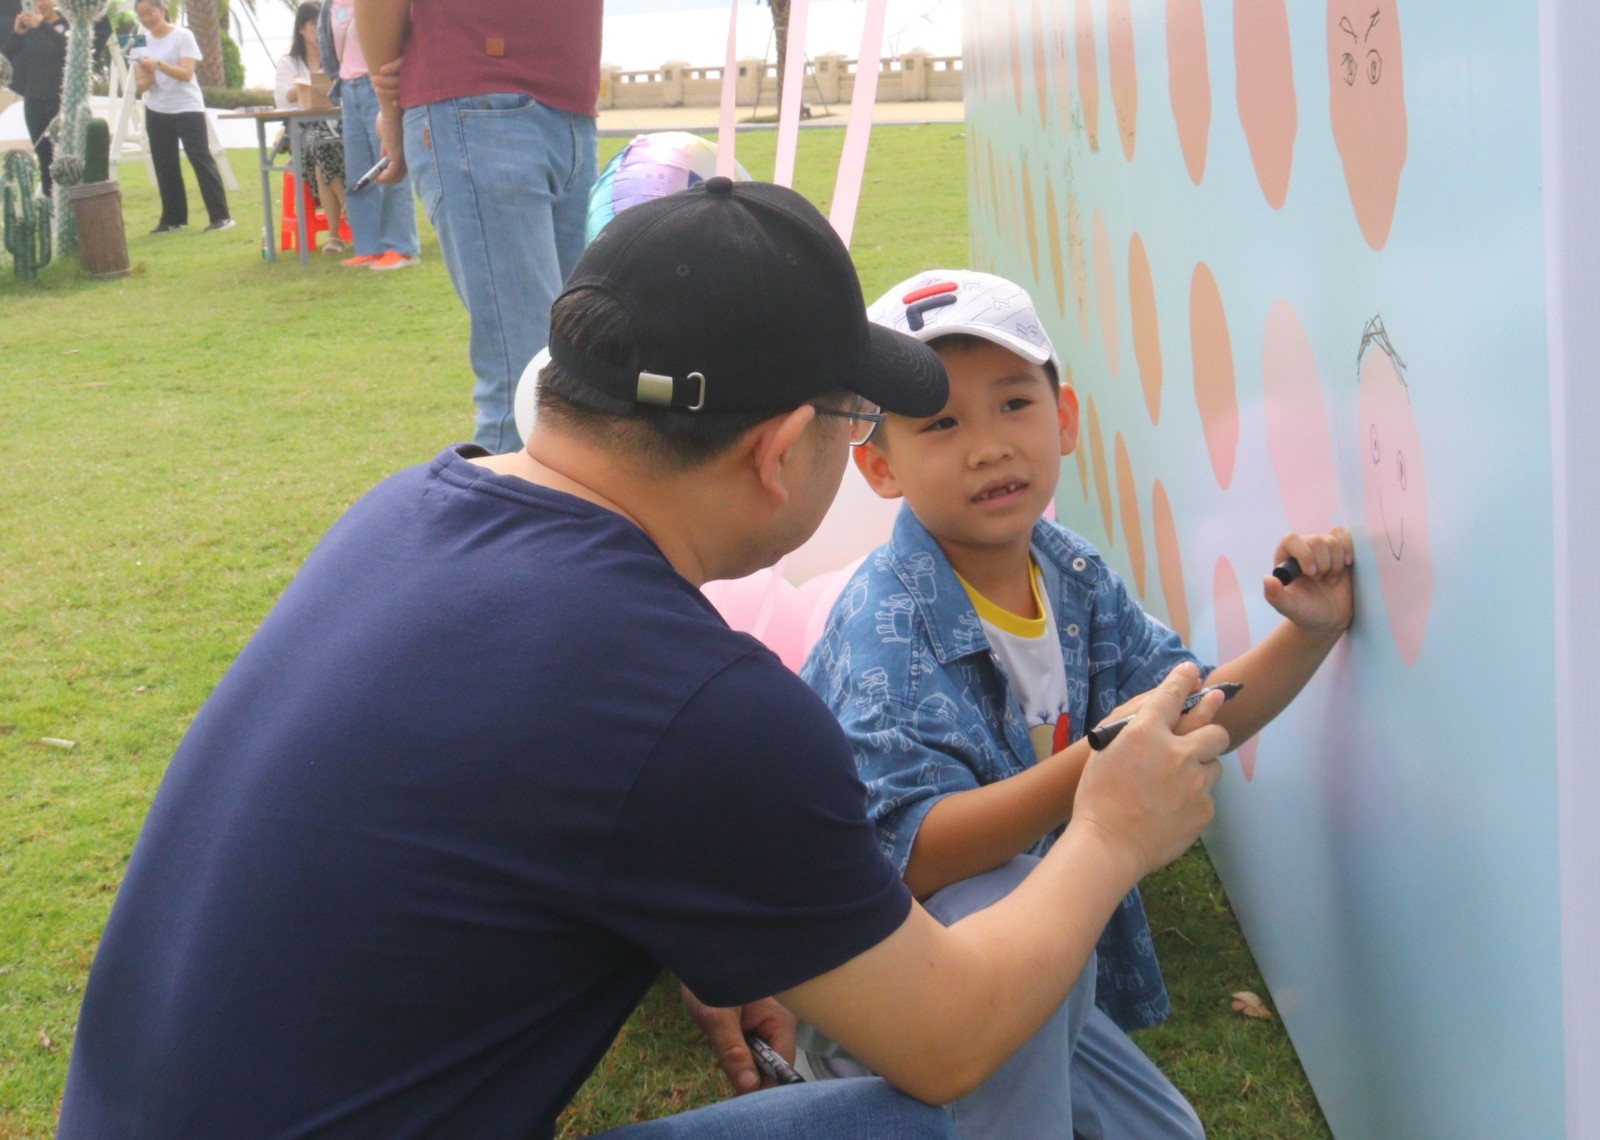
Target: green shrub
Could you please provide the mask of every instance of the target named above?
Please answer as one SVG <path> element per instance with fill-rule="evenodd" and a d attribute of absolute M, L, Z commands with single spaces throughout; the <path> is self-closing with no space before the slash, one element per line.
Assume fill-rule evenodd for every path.
<path fill-rule="evenodd" d="M 270 89 L 252 88 L 229 89 L 231 88 L 201 87 L 206 107 L 229 110 L 250 107 L 271 107 L 274 103 L 274 93 Z"/>
<path fill-rule="evenodd" d="M 225 29 L 221 35 L 225 87 L 232 89 L 242 89 L 244 81 L 244 68 L 240 49 Z"/>

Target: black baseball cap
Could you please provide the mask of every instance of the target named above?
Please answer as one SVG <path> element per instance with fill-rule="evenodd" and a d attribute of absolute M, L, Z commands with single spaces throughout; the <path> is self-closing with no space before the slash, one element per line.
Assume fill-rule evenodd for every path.
<path fill-rule="evenodd" d="M 714 177 L 690 189 L 631 207 L 607 224 L 580 258 L 563 292 L 598 290 L 613 299 L 630 316 L 639 346 L 637 368 L 594 359 L 555 333 L 551 335 L 550 357 L 567 375 L 609 394 L 635 402 L 695 412 L 779 412 L 843 387 L 887 410 L 909 416 L 932 416 L 944 406 L 949 388 L 944 368 L 934 351 L 908 335 L 869 323 L 857 275 L 845 246 L 823 216 L 801 194 L 773 184 Z"/>

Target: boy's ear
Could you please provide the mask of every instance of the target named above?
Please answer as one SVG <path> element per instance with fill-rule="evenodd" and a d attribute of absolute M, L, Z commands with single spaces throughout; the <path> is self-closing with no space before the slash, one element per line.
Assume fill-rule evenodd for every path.
<path fill-rule="evenodd" d="M 889 499 L 900 498 L 902 494 L 887 455 L 869 442 L 852 449 L 853 461 L 873 491 L 882 498 Z"/>
<path fill-rule="evenodd" d="M 1060 455 L 1067 456 L 1074 452 L 1079 440 L 1079 405 L 1074 386 L 1064 381 L 1060 386 L 1058 396 L 1058 414 L 1060 426 Z"/>

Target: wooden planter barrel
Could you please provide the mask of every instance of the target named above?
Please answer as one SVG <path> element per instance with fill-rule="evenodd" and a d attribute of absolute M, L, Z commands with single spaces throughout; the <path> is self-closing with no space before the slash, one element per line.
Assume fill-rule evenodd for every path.
<path fill-rule="evenodd" d="M 120 183 L 115 180 L 74 185 L 66 189 L 76 225 L 81 266 L 86 273 L 95 278 L 114 278 L 128 275 L 130 268 L 121 204 Z"/>

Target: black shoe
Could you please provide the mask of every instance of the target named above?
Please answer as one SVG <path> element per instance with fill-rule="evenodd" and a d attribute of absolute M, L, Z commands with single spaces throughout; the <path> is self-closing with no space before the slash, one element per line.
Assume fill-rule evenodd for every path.
<path fill-rule="evenodd" d="M 149 232 L 153 235 L 176 232 L 184 228 L 182 225 L 174 224 L 162 223 Z"/>
<path fill-rule="evenodd" d="M 208 232 L 226 230 L 234 227 L 237 223 L 230 217 L 218 221 L 214 221 L 206 227 L 204 232 Z"/>

